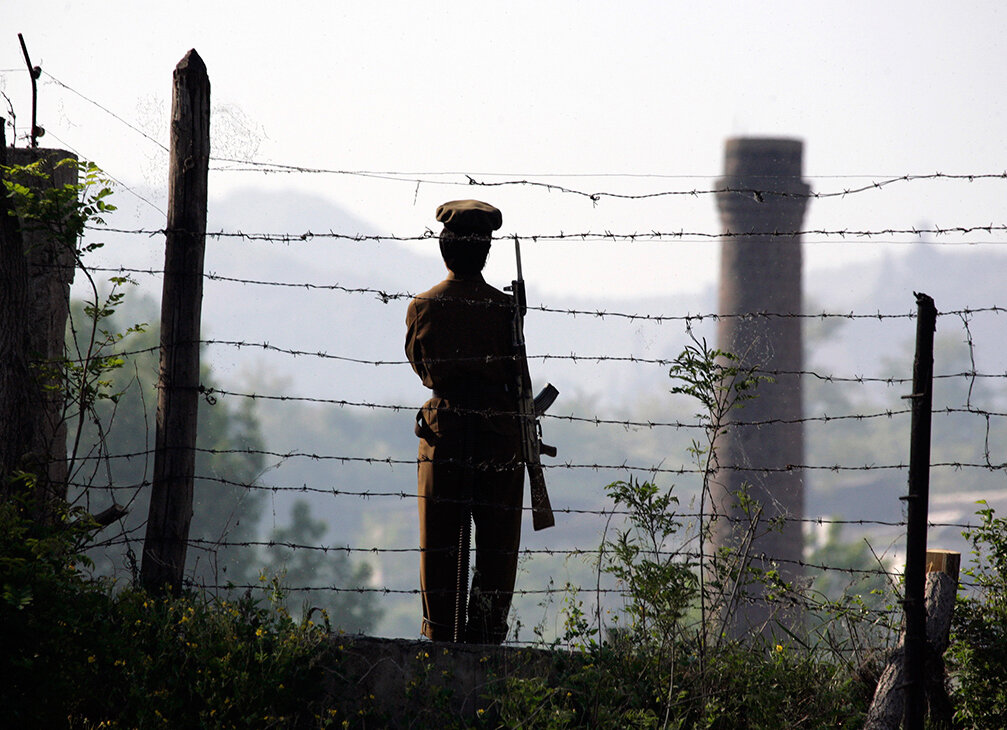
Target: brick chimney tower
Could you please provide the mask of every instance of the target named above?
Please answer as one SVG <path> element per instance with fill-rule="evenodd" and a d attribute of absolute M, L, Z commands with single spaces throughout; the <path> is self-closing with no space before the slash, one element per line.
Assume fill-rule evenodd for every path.
<path fill-rule="evenodd" d="M 735 138 L 726 141 L 724 175 L 716 184 L 716 200 L 725 236 L 721 244 L 719 313 L 726 316 L 718 322 L 717 348 L 738 356 L 745 367 L 754 367 L 774 379 L 758 385 L 756 397 L 730 413 L 728 430 L 716 442 L 719 470 L 713 481 L 710 508 L 712 549 L 745 545 L 745 516 L 735 495 L 744 488 L 763 510 L 749 552 L 751 567 L 765 569 L 775 567 L 786 581 L 801 580 L 803 549 L 804 482 L 802 469 L 790 467 L 804 463 L 802 384 L 797 373 L 803 369 L 802 319 L 794 316 L 802 313 L 802 256 L 800 231 L 811 187 L 802 181 L 803 142 L 795 139 L 763 138 Z M 765 591 L 759 583 L 745 588 L 727 628 L 729 635 L 784 636 L 776 621 L 794 629 L 801 624 L 800 613 L 762 598 Z M 773 518 L 798 518 L 782 522 L 782 528 L 769 526 Z"/>

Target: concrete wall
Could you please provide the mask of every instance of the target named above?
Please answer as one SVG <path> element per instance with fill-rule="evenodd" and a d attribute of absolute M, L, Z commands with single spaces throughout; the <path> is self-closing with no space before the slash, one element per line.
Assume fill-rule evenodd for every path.
<path fill-rule="evenodd" d="M 328 680 L 327 693 L 335 700 L 356 696 L 361 709 L 375 727 L 404 728 L 432 727 L 424 719 L 424 713 L 445 707 L 466 726 L 472 724 L 480 710 L 494 712 L 487 694 L 501 689 L 507 677 L 548 677 L 557 663 L 571 657 L 566 652 L 507 647 L 436 643 L 421 641 L 345 635 L 332 637 L 335 660 L 327 669 Z"/>
<path fill-rule="evenodd" d="M 29 225 L 21 225 L 29 276 L 30 324 L 30 356 L 35 363 L 41 365 L 48 361 L 60 361 L 64 354 L 64 341 L 69 310 L 70 285 L 73 281 L 76 263 L 73 249 L 49 231 L 34 229 Z M 64 419 L 62 394 L 57 391 L 48 391 L 42 408 L 37 410 L 36 437 L 33 452 L 49 455 L 48 483 L 43 486 L 55 497 L 66 498 L 66 453 L 67 431 Z M 63 150 L 49 149 L 8 148 L 8 165 L 24 165 L 41 160 L 43 169 L 50 175 L 49 186 L 60 186 L 78 183 L 77 165 L 55 166 L 61 160 L 70 159 L 76 162 L 76 155 Z M 22 183 L 32 185 L 30 177 Z M 45 378 L 44 370 L 38 372 Z"/>

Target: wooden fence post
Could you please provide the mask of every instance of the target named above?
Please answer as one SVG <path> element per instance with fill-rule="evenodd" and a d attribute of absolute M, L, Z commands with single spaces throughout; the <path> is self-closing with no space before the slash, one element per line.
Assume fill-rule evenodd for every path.
<path fill-rule="evenodd" d="M 141 583 L 150 591 L 179 590 L 182 582 L 193 503 L 193 486 L 199 388 L 199 346 L 206 220 L 209 150 L 210 85 L 205 64 L 193 48 L 179 63 L 174 72 L 170 143 L 169 203 L 161 316 L 160 368 L 154 465 L 150 507 L 141 568 Z"/>
<path fill-rule="evenodd" d="M 922 709 L 929 708 L 931 728 L 951 727 L 952 707 L 946 691 L 943 655 L 948 646 L 951 621 L 957 594 L 960 563 L 960 553 L 943 550 L 929 550 L 926 554 L 925 604 L 926 610 L 926 659 L 920 665 L 921 673 L 925 673 L 926 703 Z M 864 730 L 897 730 L 902 723 L 905 712 L 905 632 L 901 642 L 892 653 L 878 683 L 864 726 Z"/>

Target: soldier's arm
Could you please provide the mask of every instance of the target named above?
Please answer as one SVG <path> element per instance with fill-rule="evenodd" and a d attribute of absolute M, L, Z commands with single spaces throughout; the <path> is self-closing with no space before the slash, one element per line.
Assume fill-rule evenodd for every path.
<path fill-rule="evenodd" d="M 408 305 L 406 316 L 406 335 L 404 348 L 406 357 L 410 362 L 413 369 L 423 381 L 426 376 L 426 369 L 423 362 L 422 347 L 419 336 L 419 314 L 414 300 Z"/>

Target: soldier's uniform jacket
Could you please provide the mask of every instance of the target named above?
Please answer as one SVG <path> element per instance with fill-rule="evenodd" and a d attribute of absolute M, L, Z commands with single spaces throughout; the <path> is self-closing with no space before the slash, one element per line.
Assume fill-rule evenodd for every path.
<path fill-rule="evenodd" d="M 473 643 L 501 643 L 506 636 L 508 611 L 515 582 L 520 539 L 523 477 L 520 423 L 517 416 L 516 367 L 524 367 L 514 360 L 511 298 L 486 283 L 480 274 L 460 276 L 450 274 L 447 279 L 414 299 L 408 307 L 405 351 L 415 371 L 433 395 L 417 413 L 416 433 L 420 438 L 418 450 L 418 486 L 420 529 L 420 579 L 423 602 L 423 634 L 436 641 L 452 641 L 456 612 L 459 528 L 471 517 L 475 522 L 476 557 L 462 640 Z"/>
<path fill-rule="evenodd" d="M 517 408 L 516 379 L 517 364 L 514 359 L 511 300 L 509 296 L 486 283 L 480 273 L 461 277 L 450 272 L 445 280 L 412 300 L 407 311 L 406 354 L 424 385 L 433 390 L 433 397 L 426 402 L 417 415 L 417 435 L 432 441 L 465 427 L 497 433 L 506 439 L 519 437 L 519 423 L 514 415 Z M 464 412 L 453 411 L 452 406 Z"/>

